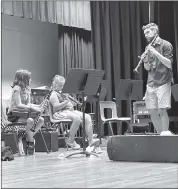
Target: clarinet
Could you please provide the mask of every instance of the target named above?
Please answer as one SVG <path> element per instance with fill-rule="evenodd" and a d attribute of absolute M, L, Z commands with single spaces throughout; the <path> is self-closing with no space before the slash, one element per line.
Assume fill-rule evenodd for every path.
<path fill-rule="evenodd" d="M 133 71 L 136 73 L 138 73 L 138 69 L 141 65 L 143 60 L 146 56 L 148 52 L 148 50 L 144 50 L 146 51 L 140 56 L 139 55 L 140 60 L 136 67 Z M 156 39 L 158 36 L 159 35 L 155 35 L 155 36 L 149 45 L 150 46 L 154 46 L 154 43 Z M 143 54 L 143 58 L 142 56 Z M 141 59 L 141 57 L 142 57 L 142 58 Z"/>
<path fill-rule="evenodd" d="M 30 130 L 33 132 L 35 132 L 35 129 L 40 117 L 41 117 L 42 112 L 44 112 L 44 111 L 48 105 L 48 101 L 53 90 L 51 90 L 46 96 L 43 102 L 42 110 L 39 114 L 38 112 L 37 118 L 36 118 L 32 127 Z"/>
<path fill-rule="evenodd" d="M 80 106 L 82 106 L 82 102 L 81 104 L 79 101 L 68 94 L 64 94 L 64 93 L 59 92 L 57 93 L 61 94 L 62 98 L 67 99 L 65 98 L 69 98 L 69 100 L 79 105 Z"/>

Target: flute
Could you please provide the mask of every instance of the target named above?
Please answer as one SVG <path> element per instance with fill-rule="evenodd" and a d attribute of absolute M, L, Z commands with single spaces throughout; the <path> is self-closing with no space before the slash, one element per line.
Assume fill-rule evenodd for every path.
<path fill-rule="evenodd" d="M 68 94 L 63 94 L 65 93 L 58 92 L 64 99 L 69 98 L 69 100 L 70 100 L 79 105 L 82 106 L 82 103 L 81 103 L 77 100 Z"/>

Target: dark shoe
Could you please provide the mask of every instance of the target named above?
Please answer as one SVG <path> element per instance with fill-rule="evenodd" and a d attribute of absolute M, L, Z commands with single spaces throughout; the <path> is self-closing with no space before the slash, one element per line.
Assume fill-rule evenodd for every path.
<path fill-rule="evenodd" d="M 27 142 L 27 155 L 33 155 L 34 153 L 34 151 L 35 147 L 34 142 Z"/>

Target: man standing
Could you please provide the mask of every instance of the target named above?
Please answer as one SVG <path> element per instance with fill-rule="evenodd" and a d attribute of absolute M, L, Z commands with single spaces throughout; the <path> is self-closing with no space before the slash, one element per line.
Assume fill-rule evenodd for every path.
<path fill-rule="evenodd" d="M 148 53 L 143 60 L 144 64 L 144 67 L 148 72 L 147 87 L 145 97 L 146 107 L 150 113 L 151 119 L 158 134 L 164 131 L 168 131 L 169 127 L 169 118 L 167 113 L 167 109 L 171 108 L 171 82 L 173 82 L 172 66 L 173 58 L 173 53 L 172 55 L 173 48 L 171 43 L 159 37 L 159 31 L 158 26 L 154 23 L 150 23 L 142 27 L 145 37 L 150 44 L 153 39 L 155 39 L 152 45 L 147 45 L 145 53 Z M 143 58 L 144 54 L 140 57 Z M 155 38 L 156 35 L 156 40 Z"/>

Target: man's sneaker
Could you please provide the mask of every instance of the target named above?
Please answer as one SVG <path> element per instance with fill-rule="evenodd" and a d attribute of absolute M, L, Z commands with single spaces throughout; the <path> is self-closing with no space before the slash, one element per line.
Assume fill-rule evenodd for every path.
<path fill-rule="evenodd" d="M 67 139 L 66 142 L 66 144 L 72 148 L 72 149 L 76 150 L 80 149 L 80 145 L 75 142 L 77 141 L 72 142 L 74 143 L 69 143 Z"/>
<path fill-rule="evenodd" d="M 34 151 L 35 147 L 34 142 L 27 142 L 27 155 L 33 155 L 34 153 Z"/>
<path fill-rule="evenodd" d="M 89 145 L 90 147 L 95 146 L 99 146 L 100 142 L 100 140 L 98 139 L 93 139 Z"/>
<path fill-rule="evenodd" d="M 174 135 L 171 131 L 167 130 L 169 131 L 163 131 L 159 134 L 162 136 L 170 136 Z"/>

